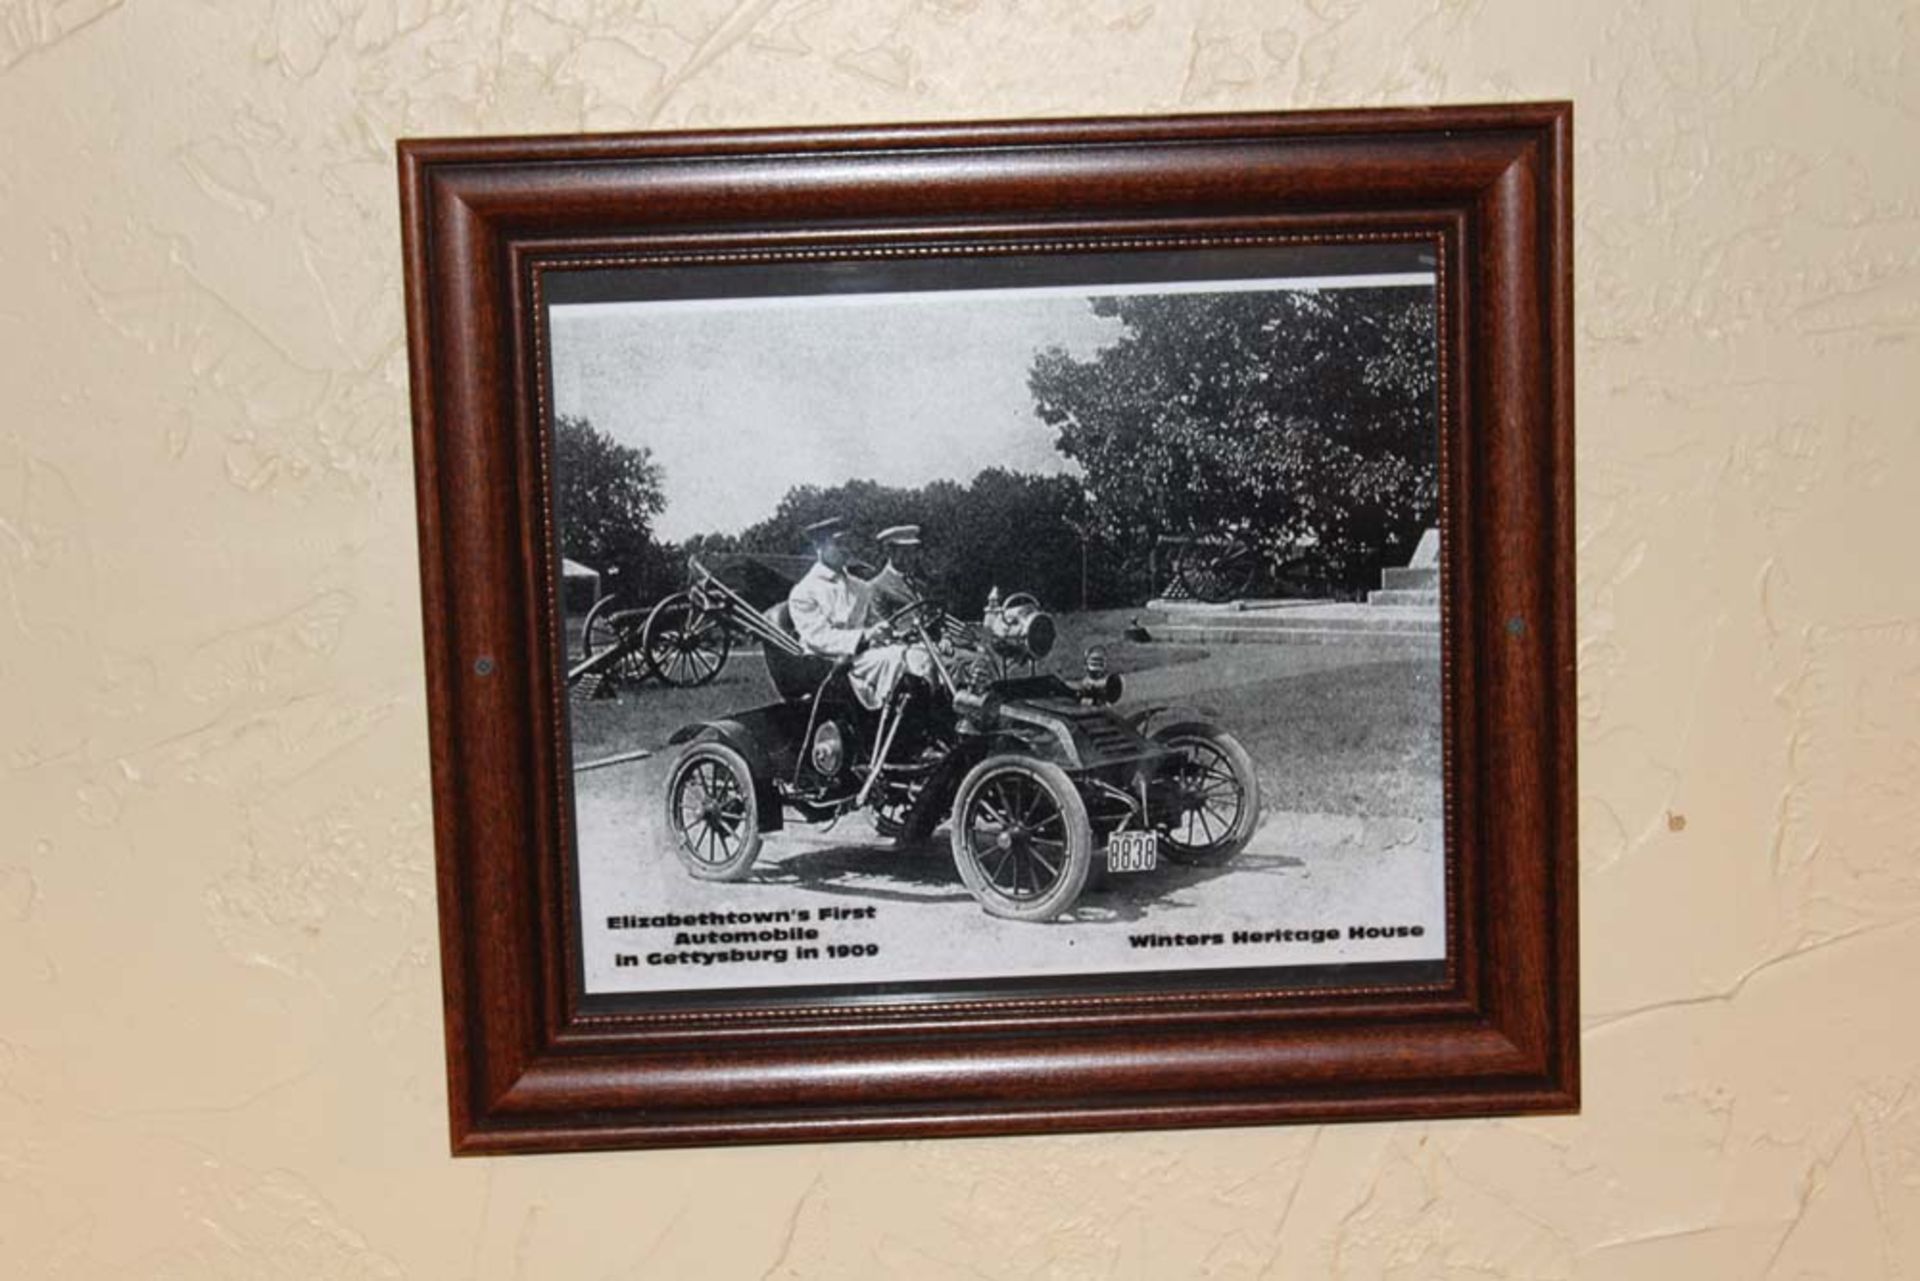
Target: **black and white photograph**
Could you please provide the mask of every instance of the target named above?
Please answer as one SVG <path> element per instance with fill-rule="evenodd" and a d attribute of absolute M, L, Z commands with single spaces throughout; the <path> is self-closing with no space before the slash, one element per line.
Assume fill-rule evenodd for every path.
<path fill-rule="evenodd" d="M 856 997 L 1083 982 L 1125 992 L 1229 982 L 1264 988 L 1429 984 L 1446 973 L 1449 916 L 1444 791 L 1440 367 L 1433 241 L 1360 241 L 881 259 L 612 264 L 546 273 L 542 300 L 543 416 L 554 521 L 556 626 L 563 629 L 579 979 L 589 999 L 805 990 Z"/>

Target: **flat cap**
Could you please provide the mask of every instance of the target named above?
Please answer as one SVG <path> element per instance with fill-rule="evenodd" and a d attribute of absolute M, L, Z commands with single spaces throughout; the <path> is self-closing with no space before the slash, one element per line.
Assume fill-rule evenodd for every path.
<path fill-rule="evenodd" d="M 818 542 L 847 531 L 849 527 L 844 517 L 835 515 L 810 523 L 802 528 L 809 541 Z"/>
<path fill-rule="evenodd" d="M 883 545 L 892 546 L 918 546 L 921 541 L 921 531 L 919 525 L 908 524 L 889 527 L 882 530 L 876 535 L 876 540 Z"/>

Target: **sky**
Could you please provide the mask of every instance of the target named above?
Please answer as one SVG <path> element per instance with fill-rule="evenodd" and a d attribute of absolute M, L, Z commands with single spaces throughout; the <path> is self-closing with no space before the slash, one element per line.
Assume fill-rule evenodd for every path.
<path fill-rule="evenodd" d="M 1122 326 L 1093 315 L 1085 287 L 563 305 L 550 309 L 555 414 L 585 418 L 623 444 L 647 446 L 664 471 L 667 508 L 655 523 L 655 536 L 674 542 L 700 532 L 734 533 L 771 515 L 786 490 L 801 484 L 831 486 L 857 478 L 908 488 L 943 478 L 965 483 L 987 466 L 1042 474 L 1077 470 L 1053 448 L 1052 431 L 1036 418 L 1026 377 L 1036 351 L 1054 345 L 1083 358 L 1120 337 Z M 1283 282 L 1234 282 L 1226 288 L 1272 288 Z M 1168 290 L 1218 293 L 1223 282 Z"/>

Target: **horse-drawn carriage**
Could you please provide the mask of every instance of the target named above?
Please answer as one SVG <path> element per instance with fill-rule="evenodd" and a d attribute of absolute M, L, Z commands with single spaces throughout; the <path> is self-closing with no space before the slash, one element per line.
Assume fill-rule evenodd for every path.
<path fill-rule="evenodd" d="M 735 647 L 750 640 L 781 647 L 794 642 L 767 625 L 763 612 L 784 598 L 788 588 L 811 563 L 810 557 L 737 554 L 716 558 L 711 568 L 696 557 L 689 562 L 689 585 L 646 608 L 627 608 L 615 594 L 600 598 L 589 611 L 582 626 L 580 657 L 570 664 L 566 678 L 570 687 L 591 686 L 600 693 L 653 680 L 672 687 L 698 687 L 717 678 Z M 731 576 L 739 586 L 729 585 L 719 574 Z"/>

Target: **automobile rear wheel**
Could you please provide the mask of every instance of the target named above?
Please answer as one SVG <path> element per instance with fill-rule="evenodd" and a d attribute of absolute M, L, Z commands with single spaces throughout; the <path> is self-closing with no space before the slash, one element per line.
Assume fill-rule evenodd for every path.
<path fill-rule="evenodd" d="M 1153 741 L 1180 752 L 1180 761 L 1170 768 L 1179 790 L 1180 815 L 1162 833 L 1169 859 L 1188 864 L 1215 864 L 1228 861 L 1244 848 L 1258 824 L 1260 807 L 1259 784 L 1250 755 L 1233 735 L 1201 721 L 1165 725 L 1152 734 Z"/>
<path fill-rule="evenodd" d="M 736 881 L 748 875 L 762 844 L 757 798 L 749 766 L 739 752 L 721 741 L 697 742 L 683 753 L 671 772 L 666 793 L 666 820 L 675 838 L 675 851 L 686 870 L 698 880 Z"/>
<path fill-rule="evenodd" d="M 1083 801 L 1064 772 L 1052 764 L 1008 754 L 982 760 L 963 779 L 954 803 L 950 840 L 956 866 L 965 884 L 990 915 L 1025 921 L 1048 921 L 1075 904 L 1085 885 L 1092 863 L 1092 831 Z"/>

